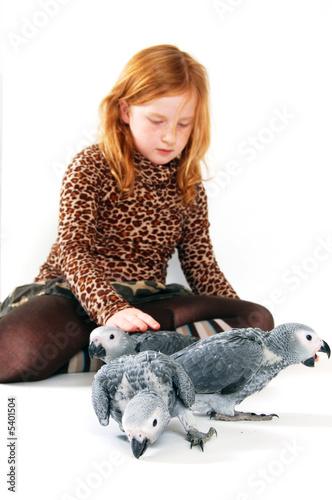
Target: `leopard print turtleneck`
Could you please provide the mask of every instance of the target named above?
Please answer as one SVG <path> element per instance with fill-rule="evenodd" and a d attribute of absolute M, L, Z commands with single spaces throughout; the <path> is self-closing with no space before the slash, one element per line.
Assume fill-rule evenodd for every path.
<path fill-rule="evenodd" d="M 187 282 L 195 294 L 201 294 L 237 297 L 236 293 L 221 272 L 215 259 L 210 239 L 206 195 L 202 185 L 197 185 L 197 195 L 190 206 L 185 206 L 179 202 L 179 191 L 176 183 L 177 159 L 166 165 L 156 166 L 137 152 L 134 157 L 136 177 L 134 191 L 128 198 L 121 198 L 109 168 L 97 145 L 84 150 L 75 157 L 64 177 L 61 190 L 58 237 L 35 281 L 63 277 L 93 321 L 102 325 L 116 312 L 131 306 L 111 286 L 110 281 L 121 282 L 139 280 L 149 280 L 164 283 L 166 279 L 167 263 L 176 249 Z"/>

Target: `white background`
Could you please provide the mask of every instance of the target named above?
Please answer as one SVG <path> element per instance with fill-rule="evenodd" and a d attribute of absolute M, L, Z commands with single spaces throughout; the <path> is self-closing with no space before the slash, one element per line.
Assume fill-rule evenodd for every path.
<path fill-rule="evenodd" d="M 210 175 L 216 174 L 215 180 L 207 183 L 210 206 L 211 236 L 221 269 L 242 298 L 262 303 L 270 307 L 277 323 L 291 320 L 306 323 L 323 332 L 330 321 L 332 252 L 331 207 L 331 118 L 332 114 L 331 33 L 332 7 L 329 0 L 245 0 L 227 0 L 218 2 L 198 0 L 157 2 L 147 0 L 118 2 L 102 0 L 25 1 L 5 2 L 4 46 L 5 50 L 1 230 L 1 300 L 16 286 L 32 281 L 56 237 L 59 193 L 62 174 L 74 154 L 94 140 L 98 123 L 98 106 L 115 82 L 123 66 L 132 55 L 144 47 L 161 43 L 171 43 L 190 53 L 206 66 L 210 77 L 213 138 L 209 159 Z M 171 263 L 168 281 L 184 281 L 175 258 Z M 322 239 L 327 244 L 328 250 L 320 248 Z M 229 171 L 227 186 L 223 172 Z M 275 118 L 279 112 L 285 119 Z"/>
<path fill-rule="evenodd" d="M 122 0 L 6 0 L 4 22 L 4 81 L 1 232 L 1 301 L 14 287 L 32 281 L 56 237 L 58 202 L 62 174 L 74 154 L 95 140 L 100 100 L 107 94 L 127 60 L 140 49 L 154 44 L 172 43 L 196 57 L 207 68 L 210 76 L 213 138 L 209 159 L 210 173 L 216 177 L 208 183 L 212 243 L 222 270 L 242 298 L 269 305 L 277 323 L 295 321 L 309 324 L 332 346 L 331 317 L 331 278 L 332 258 L 331 195 L 332 77 L 331 73 L 332 9 L 330 0 L 195 0 Z M 134 498 L 170 498 L 173 477 L 177 479 L 177 491 L 193 499 L 213 497 L 219 500 L 275 499 L 295 490 L 302 499 L 327 497 L 330 463 L 323 454 L 331 445 L 331 363 L 324 356 L 314 372 L 302 366 L 287 370 L 263 392 L 245 405 L 250 410 L 280 412 L 280 419 L 270 423 L 217 425 L 219 436 L 206 446 L 205 454 L 189 449 L 177 424 L 173 422 L 162 440 L 139 461 L 130 456 L 129 444 L 121 438 L 114 422 L 105 430 L 98 425 L 90 403 L 91 374 L 54 377 L 47 382 L 1 385 L 2 401 L 1 419 L 5 418 L 6 397 L 17 395 L 18 427 L 18 498 L 54 499 L 83 498 L 109 498 L 127 492 Z M 92 482 L 96 468 L 115 448 L 126 462 L 89 491 L 78 488 L 79 481 Z M 8 470 L 5 438 L 1 438 L 1 487 L 6 492 L 4 471 Z M 177 262 L 172 259 L 168 281 L 184 282 Z M 268 471 L 266 478 L 256 482 L 263 470 Z M 210 423 L 199 419 L 203 431 Z M 1 433 L 6 429 L 5 420 L 1 421 Z"/>

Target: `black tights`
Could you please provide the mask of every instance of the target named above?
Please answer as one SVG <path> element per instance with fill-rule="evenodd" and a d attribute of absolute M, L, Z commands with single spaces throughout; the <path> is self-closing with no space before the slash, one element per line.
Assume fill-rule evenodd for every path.
<path fill-rule="evenodd" d="M 161 329 L 174 329 L 182 325 L 199 321 L 214 319 L 218 318 L 223 320 L 233 328 L 257 327 L 267 331 L 273 328 L 273 319 L 269 311 L 262 306 L 242 300 L 222 297 L 210 296 L 184 296 L 180 297 L 145 303 L 140 306 L 140 309 L 149 314 L 157 321 L 161 324 Z"/>
<path fill-rule="evenodd" d="M 44 379 L 56 373 L 78 352 L 88 346 L 90 332 L 98 325 L 83 320 L 74 302 L 66 298 L 49 295 L 43 295 L 32 299 L 6 314 L 0 321 L 0 382 L 33 381 Z M 259 305 L 237 299 L 207 296 L 184 296 L 141 304 L 139 308 L 156 319 L 164 330 L 172 330 L 182 325 L 199 321 L 220 318 L 232 327 L 257 327 L 267 331 L 273 329 L 273 319 L 269 311 Z"/>

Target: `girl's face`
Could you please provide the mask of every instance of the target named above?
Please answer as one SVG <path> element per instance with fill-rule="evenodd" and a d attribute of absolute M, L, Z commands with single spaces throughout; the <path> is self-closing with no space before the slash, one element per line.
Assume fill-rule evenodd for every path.
<path fill-rule="evenodd" d="M 136 149 L 144 156 L 152 162 L 156 164 L 166 164 L 179 155 L 186 146 L 192 130 L 194 122 L 197 99 L 196 92 L 187 92 L 180 95 L 163 97 L 153 101 L 145 105 L 130 105 L 125 101 L 120 102 L 121 117 L 124 122 L 129 125 Z"/>

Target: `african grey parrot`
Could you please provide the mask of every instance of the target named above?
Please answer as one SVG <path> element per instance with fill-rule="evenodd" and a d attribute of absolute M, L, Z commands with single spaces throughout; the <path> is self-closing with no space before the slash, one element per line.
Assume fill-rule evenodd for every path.
<path fill-rule="evenodd" d="M 98 358 L 106 362 L 123 355 L 135 354 L 142 351 L 151 350 L 161 352 L 169 355 L 176 352 L 193 343 L 199 340 L 196 338 L 187 336 L 175 331 L 153 331 L 149 330 L 140 334 L 130 334 L 115 327 L 100 326 L 93 330 L 90 335 L 89 354 L 91 358 Z"/>
<path fill-rule="evenodd" d="M 156 441 L 166 428 L 171 418 L 177 416 L 187 433 L 187 439 L 191 442 L 191 446 L 199 444 L 203 451 L 203 445 L 216 431 L 211 427 L 207 434 L 197 430 L 190 407 L 194 404 L 195 394 L 193 384 L 183 368 L 168 356 L 154 351 L 145 351 L 135 355 L 122 356 L 102 366 L 95 376 L 92 386 L 92 404 L 101 425 L 108 425 L 110 416 L 119 424 L 120 428 L 127 434 L 134 455 L 137 459 L 144 453 L 148 445 Z"/>
<path fill-rule="evenodd" d="M 196 343 L 171 356 L 175 360 L 182 365 L 190 377 L 195 387 L 196 397 L 193 411 L 206 412 L 218 420 L 270 420 L 274 415 L 257 415 L 250 413 L 243 413 L 235 411 L 235 406 L 242 402 L 248 396 L 262 389 L 283 369 L 290 365 L 302 362 L 308 366 L 313 366 L 317 351 L 325 352 L 330 358 L 330 348 L 326 342 L 320 339 L 312 329 L 304 325 L 296 323 L 288 323 L 277 327 L 268 333 L 257 328 L 237 329 L 219 333 L 214 336 L 203 339 Z"/>

